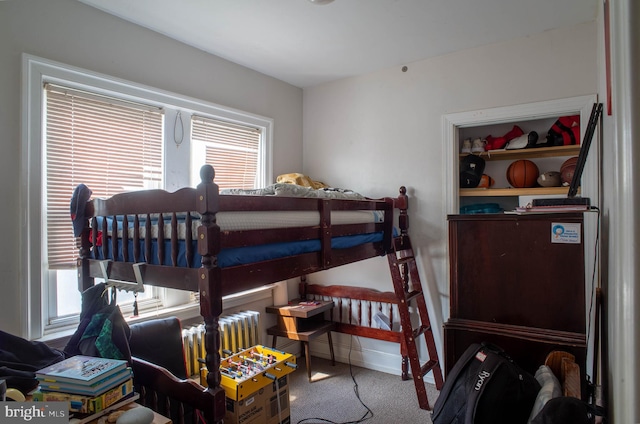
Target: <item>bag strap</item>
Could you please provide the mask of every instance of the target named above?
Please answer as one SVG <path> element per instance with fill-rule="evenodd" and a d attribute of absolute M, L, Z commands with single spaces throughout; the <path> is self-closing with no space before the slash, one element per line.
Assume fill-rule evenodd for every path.
<path fill-rule="evenodd" d="M 452 390 L 455 386 L 455 382 L 460 374 L 470 361 L 482 347 L 479 343 L 474 343 L 468 347 L 460 358 L 459 357 L 451 370 L 447 375 L 445 383 L 439 395 L 438 400 L 434 406 L 434 409 L 432 415 L 432 420 L 435 420 L 440 413 L 447 402 L 446 401 L 450 395 Z"/>
<path fill-rule="evenodd" d="M 606 424 L 608 422 L 607 419 L 605 408 L 601 406 L 593 404 L 587 403 L 585 403 L 587 407 L 588 412 L 589 412 L 595 416 L 603 417 L 602 422 Z"/>
<path fill-rule="evenodd" d="M 491 348 L 487 349 L 484 345 L 476 354 L 475 357 L 482 362 L 474 380 L 472 380 L 473 386 L 468 389 L 467 406 L 465 420 L 465 424 L 474 424 L 475 415 L 477 408 L 478 402 L 486 387 L 497 369 L 503 364 L 502 357 L 499 352 L 494 352 Z M 485 359 L 481 359 L 483 355 Z"/>

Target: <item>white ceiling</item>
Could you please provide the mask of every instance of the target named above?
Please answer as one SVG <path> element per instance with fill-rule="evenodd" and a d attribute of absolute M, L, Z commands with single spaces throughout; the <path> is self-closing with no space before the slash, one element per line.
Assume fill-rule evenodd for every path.
<path fill-rule="evenodd" d="M 223 58 L 303 88 L 329 81 L 401 65 L 431 57 L 595 20 L 600 0 L 337 0 L 327 5 L 316 5 L 307 0 L 78 0 L 102 10 Z"/>

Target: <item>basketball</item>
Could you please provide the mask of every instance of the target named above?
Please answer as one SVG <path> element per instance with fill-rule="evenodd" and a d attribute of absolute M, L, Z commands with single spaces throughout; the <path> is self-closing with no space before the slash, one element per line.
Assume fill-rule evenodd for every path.
<path fill-rule="evenodd" d="M 517 160 L 509 165 L 506 175 L 508 182 L 515 188 L 527 188 L 535 186 L 539 175 L 539 170 L 536 164 L 529 160 Z"/>
<path fill-rule="evenodd" d="M 570 185 L 575 171 L 576 165 L 574 164 L 570 164 L 566 166 L 563 166 L 561 173 L 561 180 L 563 185 Z"/>
<path fill-rule="evenodd" d="M 578 157 L 576 156 L 577 157 L 572 157 L 563 162 L 563 163 L 560 168 L 560 169 L 561 174 L 565 167 L 573 165 L 575 169 L 575 165 L 577 164 Z"/>

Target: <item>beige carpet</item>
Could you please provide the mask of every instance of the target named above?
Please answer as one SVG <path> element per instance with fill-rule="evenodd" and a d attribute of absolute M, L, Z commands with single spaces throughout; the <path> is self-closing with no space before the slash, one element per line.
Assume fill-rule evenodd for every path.
<path fill-rule="evenodd" d="M 355 423 L 361 420 L 369 424 L 384 424 L 401 423 L 405 424 L 422 423 L 431 423 L 430 412 L 419 408 L 413 380 L 403 381 L 399 376 L 352 366 L 353 380 L 348 364 L 338 363 L 333 367 L 330 360 L 311 357 L 312 383 L 308 381 L 304 358 L 298 360 L 299 368 L 290 375 L 291 424 L 336 423 Z M 430 404 L 435 403 L 438 393 L 433 385 L 426 385 Z"/>

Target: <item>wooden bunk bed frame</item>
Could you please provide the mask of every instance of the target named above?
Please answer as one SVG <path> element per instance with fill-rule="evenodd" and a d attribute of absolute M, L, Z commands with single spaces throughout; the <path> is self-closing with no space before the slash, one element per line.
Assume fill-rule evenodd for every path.
<path fill-rule="evenodd" d="M 225 393 L 221 386 L 218 319 L 222 312 L 222 297 L 229 294 L 386 254 L 393 252 L 395 242 L 393 231 L 395 209 L 401 210 L 398 220 L 401 234 L 406 236 L 408 223 L 406 190 L 402 187 L 397 198 L 357 200 L 260 196 L 220 195 L 217 185 L 213 182 L 215 173 L 211 166 L 205 164 L 200 171 L 201 183 L 195 188 L 184 188 L 172 193 L 161 190 L 151 190 L 119 194 L 107 199 L 93 199 L 88 201 L 84 210 L 85 227 L 78 239 L 79 250 L 78 267 L 79 288 L 82 292 L 92 286 L 96 277 L 103 277 L 111 281 L 137 282 L 153 286 L 187 290 L 199 293 L 200 310 L 205 326 L 206 367 L 210 370 L 207 377 L 208 388 L 194 387 L 193 382 L 174 378 L 151 363 L 134 359 L 134 375 L 144 380 L 143 384 L 197 408 L 208 423 L 223 423 L 225 411 Z M 272 211 L 295 210 L 319 211 L 320 225 L 273 230 L 221 231 L 216 222 L 216 213 L 224 211 Z M 265 243 L 319 239 L 321 243 L 320 251 L 264 261 L 258 263 L 220 268 L 216 258 L 222 248 L 248 246 Z M 202 256 L 201 267 L 177 267 L 178 215 L 186 213 L 186 228 L 191 228 L 191 214 L 200 214 L 200 223 L 197 229 L 197 252 Z M 152 214 L 159 214 L 160 223 L 170 218 L 169 230 L 159 225 L 157 239 L 170 241 L 171 264 L 151 265 L 145 256 L 150 250 L 151 237 L 143 238 L 138 229 L 141 221 L 148 225 Z M 105 257 L 109 242 L 115 252 L 118 244 L 116 237 L 105 238 L 98 244 L 99 234 L 117 233 L 118 229 L 118 217 L 124 229 L 133 223 L 133 252 L 127 252 L 127 232 L 123 231 L 122 249 L 125 257 L 133 256 L 137 261 L 100 260 L 97 250 L 104 249 Z M 384 221 L 379 223 L 331 225 L 331 210 L 373 210 L 384 211 Z M 331 250 L 331 239 L 338 236 L 380 232 L 384 234 L 381 242 L 372 242 L 349 248 Z M 186 258 L 191 263 L 196 252 L 191 247 L 191 233 L 186 231 Z M 158 243 L 158 257 L 165 257 L 162 243 Z"/>

